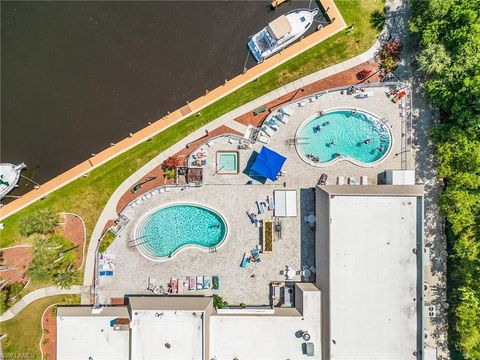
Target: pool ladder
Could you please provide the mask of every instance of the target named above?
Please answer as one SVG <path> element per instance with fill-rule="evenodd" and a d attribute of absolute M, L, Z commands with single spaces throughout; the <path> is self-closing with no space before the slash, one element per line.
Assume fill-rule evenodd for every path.
<path fill-rule="evenodd" d="M 148 240 L 143 238 L 147 238 L 146 237 L 145 235 L 138 238 L 130 240 L 128 240 L 128 247 L 133 248 L 131 247 L 136 247 L 143 244 L 148 242 Z M 142 239 L 144 239 L 143 241 L 137 242 L 138 241 Z"/>

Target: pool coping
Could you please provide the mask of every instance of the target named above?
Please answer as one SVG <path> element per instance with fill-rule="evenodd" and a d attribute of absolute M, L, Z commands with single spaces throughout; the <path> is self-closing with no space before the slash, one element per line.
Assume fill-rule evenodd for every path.
<path fill-rule="evenodd" d="M 357 107 L 353 108 L 345 107 L 336 107 L 323 110 L 320 112 L 316 112 L 300 123 L 295 132 L 295 138 L 297 138 L 299 134 L 304 128 L 306 124 L 323 113 L 326 114 L 330 112 L 342 110 L 353 110 L 364 113 L 371 116 L 383 124 L 386 129 L 387 129 L 390 136 L 390 146 L 383 156 L 379 159 L 373 162 L 367 164 L 356 160 L 348 156 L 341 156 L 333 160 L 326 163 L 316 163 L 305 157 L 299 150 L 298 144 L 295 144 L 295 149 L 300 159 L 309 165 L 321 168 L 328 167 L 342 161 L 346 161 L 351 163 L 354 165 L 365 168 L 372 168 L 385 161 L 392 151 L 394 144 L 394 137 L 390 128 L 386 122 L 382 118 L 371 112 Z"/>
<path fill-rule="evenodd" d="M 237 161 L 236 159 L 237 167 L 237 171 L 235 172 L 222 173 L 217 170 L 216 170 L 215 174 L 218 175 L 238 175 L 240 172 L 240 152 L 237 150 L 217 150 L 215 153 L 215 169 L 218 169 L 218 165 L 219 165 L 218 161 L 218 157 L 220 153 L 236 153 L 237 155 Z"/>
<path fill-rule="evenodd" d="M 147 211 L 136 221 L 135 227 L 133 232 L 136 239 L 139 225 L 143 222 L 146 217 L 164 208 L 175 205 L 188 205 L 203 208 L 212 212 L 213 212 L 221 218 L 225 225 L 225 233 L 223 238 L 218 244 L 213 246 L 217 249 L 223 245 L 227 239 L 229 234 L 229 226 L 227 221 L 221 213 L 212 207 L 197 203 L 193 202 L 168 202 Z M 169 256 L 161 257 L 155 256 L 148 254 L 143 248 L 141 243 L 135 247 L 141 255 L 151 261 L 158 262 L 163 262 L 174 259 L 172 258 L 180 252 L 188 248 L 195 248 L 208 253 L 211 247 L 207 247 L 195 244 L 187 244 L 183 245 L 178 248 Z"/>

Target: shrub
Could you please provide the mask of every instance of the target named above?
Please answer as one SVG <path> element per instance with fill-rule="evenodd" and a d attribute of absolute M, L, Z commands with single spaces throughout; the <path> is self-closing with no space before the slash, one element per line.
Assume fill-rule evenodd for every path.
<path fill-rule="evenodd" d="M 165 160 L 162 165 L 162 169 L 164 170 L 169 169 L 174 169 L 180 166 L 180 159 L 177 157 L 171 156 Z"/>
<path fill-rule="evenodd" d="M 42 209 L 22 219 L 19 226 L 19 231 L 22 236 L 29 236 L 33 234 L 47 234 L 52 232 L 59 221 L 58 215 L 52 212 L 48 209 Z"/>
<path fill-rule="evenodd" d="M 165 178 L 170 179 L 174 179 L 176 174 L 176 170 L 174 169 L 167 169 L 165 170 L 164 170 L 163 174 Z"/>
<path fill-rule="evenodd" d="M 0 290 L 0 314 L 1 314 L 6 311 L 8 307 L 7 303 L 8 299 L 8 296 L 7 289 L 3 288 L 5 289 Z"/>
<path fill-rule="evenodd" d="M 383 45 L 382 53 L 382 57 L 391 57 L 395 60 L 399 58 L 402 47 L 401 41 L 397 40 L 393 40 L 388 42 Z"/>
<path fill-rule="evenodd" d="M 98 252 L 99 251 L 101 253 L 107 252 L 106 251 L 116 237 L 114 233 L 112 231 L 108 230 L 109 231 L 106 231 L 101 240 L 101 241 Z"/>
<path fill-rule="evenodd" d="M 361 80 L 360 81 L 365 79 L 370 75 L 372 71 L 371 70 L 363 69 L 357 73 L 356 76 L 357 80 Z"/>
<path fill-rule="evenodd" d="M 388 73 L 394 71 L 397 66 L 397 63 L 393 57 L 387 57 L 382 60 L 382 68 Z"/>
<path fill-rule="evenodd" d="M 216 294 L 214 294 L 213 297 L 213 304 L 216 309 L 220 309 L 226 306 L 228 306 L 228 302 L 227 302 L 220 296 Z"/>

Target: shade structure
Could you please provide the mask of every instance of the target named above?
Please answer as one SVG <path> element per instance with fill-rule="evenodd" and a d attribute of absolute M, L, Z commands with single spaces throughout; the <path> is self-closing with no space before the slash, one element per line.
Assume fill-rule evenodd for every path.
<path fill-rule="evenodd" d="M 263 146 L 260 152 L 251 168 L 254 172 L 273 181 L 275 181 L 279 172 L 280 172 L 286 160 L 285 157 L 270 149 L 264 146 Z"/>

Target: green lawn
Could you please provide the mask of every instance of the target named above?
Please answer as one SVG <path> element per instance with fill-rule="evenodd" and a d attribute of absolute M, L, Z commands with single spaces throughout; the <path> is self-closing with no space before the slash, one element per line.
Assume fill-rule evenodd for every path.
<path fill-rule="evenodd" d="M 384 0 L 337 0 L 336 3 L 345 20 L 348 25 L 356 24 L 350 32 L 345 30 L 246 85 L 202 110 L 199 117 L 191 116 L 164 131 L 148 142 L 143 143 L 90 172 L 88 177 L 79 179 L 69 184 L 4 220 L 5 228 L 1 232 L 0 247 L 29 242 L 30 239 L 22 238 L 18 231 L 18 225 L 21 218 L 39 209 L 48 208 L 57 212 L 65 211 L 79 214 L 85 220 L 88 240 L 104 206 L 113 192 L 126 178 L 151 159 L 179 141 L 190 133 L 225 113 L 274 89 L 313 72 L 360 54 L 373 44 L 379 31 L 378 18 L 382 18 Z"/>
<path fill-rule="evenodd" d="M 36 301 L 29 305 L 19 314 L 12 319 L 6 322 L 0 323 L 0 332 L 8 335 L 2 342 L 3 354 L 24 353 L 32 354 L 27 359 L 41 359 L 40 352 L 38 346 L 42 334 L 41 325 L 41 316 L 44 310 L 49 306 L 56 303 L 67 304 L 80 304 L 80 295 L 69 295 L 65 296 L 56 296 L 44 298 Z"/>

